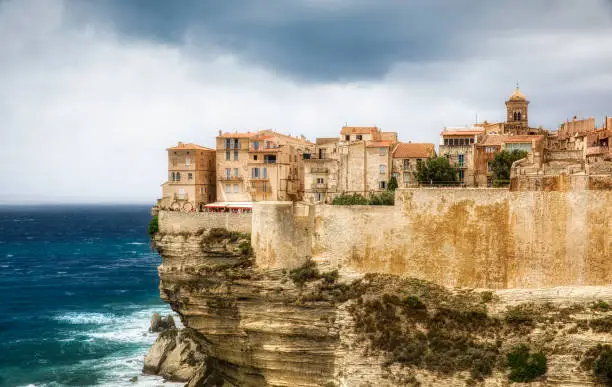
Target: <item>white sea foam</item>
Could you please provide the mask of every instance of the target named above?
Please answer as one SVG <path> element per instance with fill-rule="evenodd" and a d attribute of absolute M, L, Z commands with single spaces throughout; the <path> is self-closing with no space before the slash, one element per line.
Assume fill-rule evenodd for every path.
<path fill-rule="evenodd" d="M 12 254 L 6 254 L 6 257 L 9 258 L 14 257 L 14 255 Z"/>
<path fill-rule="evenodd" d="M 53 318 L 58 321 L 70 324 L 78 325 L 83 324 L 95 324 L 99 325 L 104 324 L 110 324 L 113 320 L 114 316 L 111 314 L 100 313 L 80 312 L 69 312 L 58 315 Z"/>
<path fill-rule="evenodd" d="M 141 242 L 131 242 L 127 243 L 127 245 L 145 245 L 145 243 Z"/>

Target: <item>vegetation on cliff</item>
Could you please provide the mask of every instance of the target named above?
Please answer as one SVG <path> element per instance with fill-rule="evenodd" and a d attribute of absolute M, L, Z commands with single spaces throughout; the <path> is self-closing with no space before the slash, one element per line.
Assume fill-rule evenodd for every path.
<path fill-rule="evenodd" d="M 157 233 L 159 232 L 159 225 L 158 216 L 153 216 L 149 223 L 148 228 L 148 233 L 150 237 L 152 237 Z"/>
<path fill-rule="evenodd" d="M 335 197 L 332 202 L 332 205 L 394 205 L 394 192 L 389 189 L 379 194 L 370 193 L 369 198 L 367 198 L 362 195 L 357 193 L 351 194 L 342 194 Z"/>
<path fill-rule="evenodd" d="M 588 350 L 585 354 L 581 362 L 581 366 L 583 369 L 591 371 L 598 381 L 607 386 L 612 386 L 612 346 L 598 344 L 598 345 Z"/>
<path fill-rule="evenodd" d="M 541 375 L 545 374 L 547 369 L 547 361 L 546 357 L 542 352 L 532 353 L 527 345 L 522 344 L 515 347 L 507 354 L 507 362 L 510 369 L 509 380 L 516 382 L 529 382 Z"/>

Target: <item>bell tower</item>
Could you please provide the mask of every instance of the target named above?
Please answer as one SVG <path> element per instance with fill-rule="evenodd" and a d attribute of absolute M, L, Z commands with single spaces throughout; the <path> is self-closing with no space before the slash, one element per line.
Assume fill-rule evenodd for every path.
<path fill-rule="evenodd" d="M 505 127 L 506 131 L 516 134 L 525 134 L 529 131 L 528 116 L 528 107 L 529 101 L 527 101 L 525 96 L 521 93 L 517 84 L 516 90 L 514 92 L 505 103 L 507 110 L 507 117 Z"/>

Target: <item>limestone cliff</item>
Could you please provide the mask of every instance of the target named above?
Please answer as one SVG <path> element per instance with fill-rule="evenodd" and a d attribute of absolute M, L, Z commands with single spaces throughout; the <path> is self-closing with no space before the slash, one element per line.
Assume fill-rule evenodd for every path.
<path fill-rule="evenodd" d="M 509 384 L 505 358 L 517 344 L 527 344 L 532 352 L 544 352 L 547 360 L 547 372 L 534 380 L 533 385 L 589 386 L 596 383 L 588 358 L 588 351 L 598 344 L 612 344 L 612 313 L 606 306 L 612 299 L 612 287 L 594 287 L 488 291 L 464 289 L 448 289 L 423 281 L 378 274 L 361 274 L 310 262 L 296 270 L 264 270 L 256 266 L 248 236 L 219 229 L 209 229 L 194 233 L 158 233 L 153 241 L 163 259 L 159 269 L 161 296 L 181 318 L 183 324 L 194 332 L 192 338 L 208 356 L 189 385 L 264 386 L 461 386 L 468 385 L 501 386 Z"/>

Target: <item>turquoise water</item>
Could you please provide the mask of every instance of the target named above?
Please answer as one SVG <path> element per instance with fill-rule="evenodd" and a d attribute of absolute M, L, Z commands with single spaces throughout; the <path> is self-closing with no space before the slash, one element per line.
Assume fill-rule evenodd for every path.
<path fill-rule="evenodd" d="M 165 314 L 171 311 L 159 298 L 157 268 L 162 259 L 150 248 L 146 231 L 149 218 L 149 206 L 0 206 L 0 386 L 38 385 L 43 386 L 108 386 L 135 385 L 128 380 L 139 375 L 138 385 L 158 385 L 162 379 L 139 376 L 143 357 L 156 336 L 147 332 L 150 317 L 154 310 Z"/>

